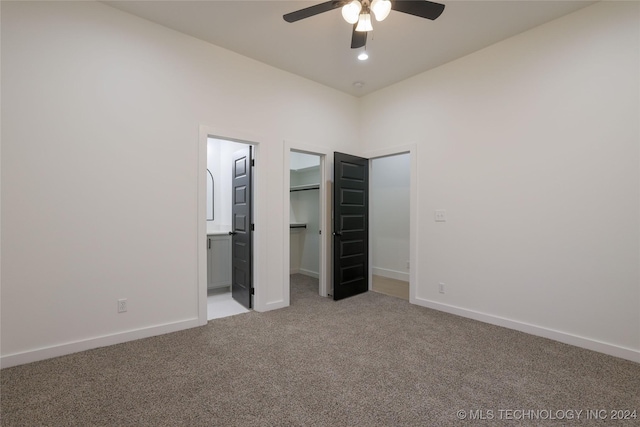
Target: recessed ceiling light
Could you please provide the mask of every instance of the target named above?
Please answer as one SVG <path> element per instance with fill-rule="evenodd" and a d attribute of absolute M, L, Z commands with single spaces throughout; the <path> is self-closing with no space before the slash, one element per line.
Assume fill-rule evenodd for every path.
<path fill-rule="evenodd" d="M 358 55 L 358 59 L 362 61 L 367 60 L 369 56 L 368 55 L 365 50 L 365 52 L 363 52 Z"/>

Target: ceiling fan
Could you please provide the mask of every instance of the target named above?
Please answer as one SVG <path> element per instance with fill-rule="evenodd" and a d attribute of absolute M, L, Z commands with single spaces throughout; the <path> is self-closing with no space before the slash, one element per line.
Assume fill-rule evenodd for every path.
<path fill-rule="evenodd" d="M 383 21 L 392 10 L 432 20 L 438 18 L 442 13 L 445 7 L 444 5 L 426 0 L 331 0 L 283 15 L 284 20 L 291 23 L 322 13 L 330 11 L 337 8 L 342 7 L 342 16 L 349 23 L 353 25 L 351 48 L 359 48 L 366 46 L 367 32 L 372 31 L 371 12 L 377 21 Z"/>

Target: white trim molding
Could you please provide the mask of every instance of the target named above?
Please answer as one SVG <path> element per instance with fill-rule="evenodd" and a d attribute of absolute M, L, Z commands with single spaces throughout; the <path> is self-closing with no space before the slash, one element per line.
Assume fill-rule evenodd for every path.
<path fill-rule="evenodd" d="M 266 281 L 261 278 L 267 277 L 266 255 L 268 250 L 266 235 L 266 216 L 267 184 L 266 167 L 261 167 L 261 161 L 266 166 L 267 151 L 265 147 L 266 137 L 242 130 L 201 125 L 199 126 L 198 175 L 198 218 L 197 222 L 198 234 L 198 315 L 201 326 L 207 323 L 206 232 L 206 169 L 207 141 L 209 137 L 241 143 L 249 144 L 254 146 L 254 157 L 256 161 L 256 167 L 254 173 L 254 216 L 253 221 L 256 226 L 256 230 L 253 235 L 253 285 L 255 292 L 252 308 L 256 311 L 266 311 L 286 306 L 277 302 L 273 304 L 266 301 L 266 296 L 268 292 Z M 265 226 L 261 230 L 260 225 Z"/>
<path fill-rule="evenodd" d="M 93 338 L 87 339 L 13 354 L 5 355 L 0 358 L 0 368 L 6 368 L 80 352 L 150 337 L 166 334 L 196 327 L 200 325 L 199 319 L 195 318 L 187 320 L 159 325 L 146 328 L 116 333 Z"/>
<path fill-rule="evenodd" d="M 416 297 L 415 304 L 428 308 L 495 325 L 560 342 L 566 344 L 606 354 L 635 362 L 640 364 L 640 351 L 575 335 L 522 322 L 506 318 L 463 308 Z"/>
<path fill-rule="evenodd" d="M 324 297 L 328 296 L 331 273 L 331 222 L 330 183 L 333 160 L 332 155 L 333 151 L 325 147 L 293 142 L 284 140 L 283 163 L 284 168 L 283 183 L 283 192 L 285 196 L 283 200 L 283 227 L 285 235 L 283 239 L 283 259 L 286 271 L 294 272 L 318 278 L 319 282 L 319 294 Z M 291 269 L 290 262 L 290 195 L 290 155 L 292 151 L 320 156 L 320 211 L 319 220 L 321 235 L 319 240 L 320 248 L 319 272 L 312 272 L 301 269 Z M 290 305 L 290 277 L 288 276 L 284 278 L 285 284 L 286 306 Z"/>
<path fill-rule="evenodd" d="M 417 288 L 419 270 L 418 259 L 418 204 L 418 170 L 417 165 L 418 151 L 418 147 L 416 143 L 407 144 L 365 152 L 363 156 L 371 160 L 377 158 L 409 153 L 410 159 L 410 180 L 409 225 L 410 229 L 409 236 L 409 260 L 411 268 L 407 277 L 399 280 L 404 280 L 409 282 L 409 299 L 411 304 L 416 304 L 415 299 Z M 373 255 L 373 250 L 372 245 L 369 245 L 369 283 L 371 288 L 374 269 L 372 265 Z M 370 227 L 369 232 L 369 240 L 371 243 L 372 237 L 372 231 Z"/>

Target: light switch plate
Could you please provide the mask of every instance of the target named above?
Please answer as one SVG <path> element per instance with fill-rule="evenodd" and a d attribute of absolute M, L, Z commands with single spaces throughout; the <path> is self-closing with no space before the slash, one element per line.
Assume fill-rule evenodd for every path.
<path fill-rule="evenodd" d="M 446 210 L 440 209 L 436 210 L 435 211 L 435 221 L 438 222 L 445 222 L 447 221 L 446 216 Z"/>

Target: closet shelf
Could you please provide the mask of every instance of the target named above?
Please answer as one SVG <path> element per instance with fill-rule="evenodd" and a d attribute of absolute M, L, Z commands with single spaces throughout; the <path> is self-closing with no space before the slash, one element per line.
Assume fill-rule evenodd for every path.
<path fill-rule="evenodd" d="M 302 191 L 319 189 L 319 184 L 310 184 L 306 185 L 303 185 L 293 186 L 290 188 L 290 192 Z"/>

